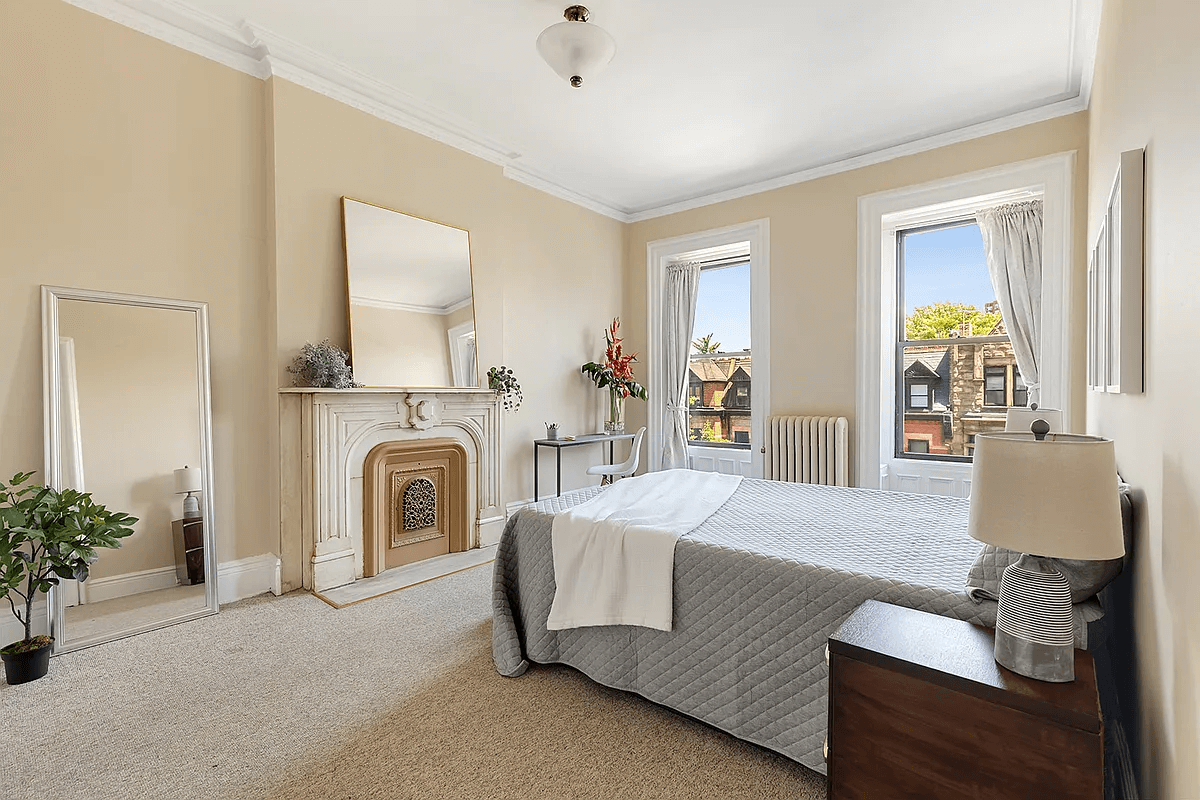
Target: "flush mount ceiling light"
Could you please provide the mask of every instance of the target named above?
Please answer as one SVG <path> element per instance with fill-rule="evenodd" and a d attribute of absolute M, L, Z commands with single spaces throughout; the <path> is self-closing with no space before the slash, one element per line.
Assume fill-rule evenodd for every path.
<path fill-rule="evenodd" d="M 573 4 L 564 11 L 565 22 L 557 23 L 544 30 L 537 39 L 537 51 L 554 71 L 577 88 L 583 85 L 584 76 L 591 78 L 610 62 L 615 53 L 616 47 L 613 38 L 603 29 L 588 23 L 589 12 L 586 7 Z"/>

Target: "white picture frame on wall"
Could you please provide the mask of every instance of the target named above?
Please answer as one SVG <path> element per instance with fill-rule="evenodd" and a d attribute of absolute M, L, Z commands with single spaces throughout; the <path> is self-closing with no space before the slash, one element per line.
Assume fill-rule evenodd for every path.
<path fill-rule="evenodd" d="M 1088 279 L 1088 343 L 1087 360 L 1088 385 L 1091 390 L 1107 391 L 1105 355 L 1107 347 L 1107 316 L 1105 297 L 1107 282 L 1107 219 L 1103 219 L 1094 244 L 1089 254 Z"/>
<path fill-rule="evenodd" d="M 1088 274 L 1088 384 L 1092 390 L 1113 393 L 1139 393 L 1144 390 L 1143 369 L 1143 224 L 1144 149 L 1122 152 L 1118 170 L 1089 259 Z"/>

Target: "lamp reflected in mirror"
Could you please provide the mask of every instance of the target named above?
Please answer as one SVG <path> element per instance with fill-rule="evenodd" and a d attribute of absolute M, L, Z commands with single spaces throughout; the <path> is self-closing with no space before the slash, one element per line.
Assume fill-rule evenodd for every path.
<path fill-rule="evenodd" d="M 352 365 L 355 379 L 361 385 L 383 387 L 477 387 L 479 383 L 469 232 L 346 197 L 342 198 Z"/>
<path fill-rule="evenodd" d="M 184 495 L 182 519 L 197 519 L 201 517 L 197 495 L 201 490 L 201 475 L 200 470 L 185 465 L 183 468 L 174 470 L 175 484 L 175 493 Z"/>

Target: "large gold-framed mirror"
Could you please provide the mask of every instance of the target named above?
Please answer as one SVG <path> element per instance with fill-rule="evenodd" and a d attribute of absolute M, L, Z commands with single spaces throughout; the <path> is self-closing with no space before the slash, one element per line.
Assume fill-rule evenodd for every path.
<path fill-rule="evenodd" d="M 350 333 L 351 361 L 356 382 L 366 386 L 441 387 L 477 387 L 479 383 L 469 231 L 343 196 L 342 203 Z"/>

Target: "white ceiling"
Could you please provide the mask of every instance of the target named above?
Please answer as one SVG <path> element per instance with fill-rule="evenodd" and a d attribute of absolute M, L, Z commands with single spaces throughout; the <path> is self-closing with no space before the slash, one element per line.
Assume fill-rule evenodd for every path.
<path fill-rule="evenodd" d="M 603 73 L 574 90 L 541 61 L 533 44 L 542 29 L 560 20 L 565 0 L 188 0 L 67 0 L 251 73 L 281 75 L 504 165 L 507 175 L 620 219 L 639 219 L 760 190 L 1086 108 L 1101 0 L 756 0 L 591 0 L 592 22 L 606 28 L 617 41 L 617 56 Z"/>

